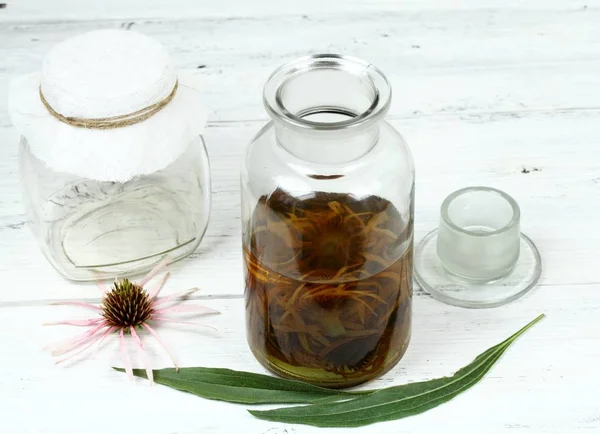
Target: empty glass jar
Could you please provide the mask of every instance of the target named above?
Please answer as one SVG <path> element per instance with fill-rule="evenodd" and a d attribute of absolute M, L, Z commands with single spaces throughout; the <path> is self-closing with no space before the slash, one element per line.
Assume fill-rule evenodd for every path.
<path fill-rule="evenodd" d="M 135 31 L 110 29 L 85 33 L 59 43 L 46 54 L 41 71 L 18 77 L 11 85 L 9 103 L 11 120 L 21 134 L 20 161 L 24 202 L 30 223 L 42 251 L 53 266 L 66 278 L 83 281 L 126 276 L 148 270 L 168 254 L 173 261 L 182 258 L 197 249 L 207 227 L 210 211 L 210 173 L 208 157 L 202 137 L 206 116 L 195 77 L 175 71 L 164 47 L 155 40 Z"/>
<path fill-rule="evenodd" d="M 383 119 L 391 103 L 391 87 L 383 73 L 375 67 L 360 60 L 336 55 L 317 55 L 296 60 L 277 69 L 268 80 L 264 89 L 264 104 L 272 120 L 256 136 L 246 152 L 241 171 L 242 219 L 247 335 L 250 348 L 261 363 L 278 374 L 333 388 L 349 387 L 377 377 L 392 368 L 405 353 L 411 334 L 414 192 L 414 167 L 410 151 L 402 137 Z"/>
<path fill-rule="evenodd" d="M 30 225 L 42 251 L 53 266 L 68 279 L 84 281 L 126 275 L 149 269 L 167 254 L 175 261 L 196 251 L 207 227 L 210 211 L 210 182 L 208 158 L 202 138 L 198 136 L 178 159 L 164 169 L 123 182 L 115 181 L 101 181 L 67 173 L 54 171 L 33 155 L 26 140 L 22 139 L 20 150 L 21 177 L 24 188 L 24 200 Z"/>

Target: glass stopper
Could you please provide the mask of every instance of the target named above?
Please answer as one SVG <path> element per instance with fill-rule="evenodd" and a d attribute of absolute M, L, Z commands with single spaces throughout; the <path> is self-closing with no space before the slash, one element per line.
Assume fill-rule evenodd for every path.
<path fill-rule="evenodd" d="M 439 226 L 423 238 L 415 252 L 415 276 L 418 284 L 435 298 L 451 305 L 473 308 L 493 307 L 503 305 L 520 297 L 529 291 L 539 280 L 542 268 L 540 254 L 533 242 L 520 231 L 520 210 L 516 201 L 504 192 L 490 187 L 468 187 L 456 191 L 448 196 L 442 204 Z"/>

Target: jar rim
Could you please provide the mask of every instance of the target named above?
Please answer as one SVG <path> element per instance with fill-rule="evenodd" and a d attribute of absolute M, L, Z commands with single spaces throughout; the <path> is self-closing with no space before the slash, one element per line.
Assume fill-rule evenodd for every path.
<path fill-rule="evenodd" d="M 263 103 L 270 117 L 275 120 L 280 120 L 290 126 L 302 129 L 319 130 L 337 130 L 361 127 L 378 120 L 386 114 L 391 104 L 392 89 L 388 79 L 382 71 L 372 64 L 361 59 L 349 56 L 336 54 L 316 54 L 299 58 L 284 64 L 277 68 L 268 78 L 263 89 Z M 373 96 L 368 107 L 359 113 L 354 114 L 348 119 L 335 122 L 320 122 L 306 119 L 304 113 L 294 113 L 287 109 L 282 97 L 282 90 L 285 85 L 300 74 L 311 71 L 324 69 L 341 71 L 365 79 L 367 84 L 371 86 L 373 92 Z"/>

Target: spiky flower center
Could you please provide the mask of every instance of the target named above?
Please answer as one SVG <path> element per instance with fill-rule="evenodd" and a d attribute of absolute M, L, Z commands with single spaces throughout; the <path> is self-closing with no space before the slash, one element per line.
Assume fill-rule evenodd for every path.
<path fill-rule="evenodd" d="M 153 311 L 150 298 L 146 290 L 141 286 L 131 282 L 127 278 L 114 283 L 113 287 L 106 295 L 103 301 L 102 308 L 102 315 L 110 325 L 128 330 L 130 326 L 136 327 L 148 320 Z"/>

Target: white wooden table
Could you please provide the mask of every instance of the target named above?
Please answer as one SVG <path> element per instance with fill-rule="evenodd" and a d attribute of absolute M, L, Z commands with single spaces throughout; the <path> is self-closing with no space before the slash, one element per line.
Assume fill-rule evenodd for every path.
<path fill-rule="evenodd" d="M 352 432 L 433 433 L 553 433 L 600 432 L 600 130 L 600 0 L 405 0 L 284 1 L 210 0 L 117 0 L 90 2 L 75 0 L 3 0 L 7 6 L 0 9 L 0 378 L 0 433 L 294 433 L 335 432 L 305 426 L 268 423 L 251 417 L 244 406 L 205 400 L 140 380 L 132 384 L 110 368 L 120 363 L 116 338 L 91 359 L 66 367 L 57 367 L 43 346 L 81 331 L 74 328 L 43 327 L 43 322 L 88 314 L 76 308 L 49 305 L 56 300 L 99 301 L 100 293 L 94 284 L 73 284 L 62 279 L 44 259 L 28 230 L 20 197 L 17 160 L 17 137 L 5 110 L 9 77 L 37 69 L 47 49 L 65 38 L 96 28 L 132 28 L 155 37 L 168 47 L 178 67 L 197 71 L 206 81 L 205 98 L 211 110 L 206 138 L 212 165 L 214 209 L 208 233 L 197 253 L 175 265 L 165 294 L 200 285 L 199 301 L 223 312 L 207 321 L 219 330 L 211 333 L 189 327 L 164 327 L 161 332 L 182 366 L 214 366 L 265 372 L 249 352 L 245 339 L 238 189 L 239 160 L 246 145 L 267 119 L 261 103 L 261 87 L 270 72 L 284 62 L 308 53 L 333 52 L 361 57 L 381 67 L 395 88 L 390 120 L 410 143 L 417 166 L 416 241 L 436 225 L 441 201 L 451 190 L 478 183 L 504 189 L 519 201 L 522 211 L 522 228 L 539 246 L 545 266 L 540 284 L 524 298 L 506 306 L 485 311 L 448 307 L 415 288 L 413 338 L 407 354 L 393 371 L 365 387 L 380 387 L 451 374 L 485 349 L 503 339 L 542 312 L 548 317 L 515 343 L 481 383 L 450 402 L 421 415 Z M 149 346 L 155 368 L 170 366 L 163 352 Z M 143 366 L 133 350 L 134 365 Z"/>

